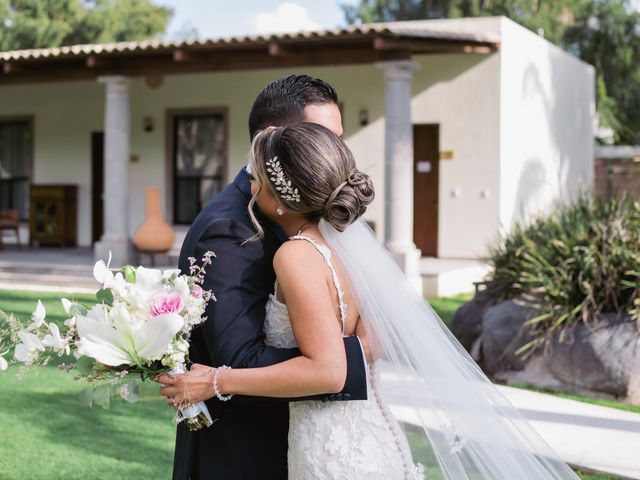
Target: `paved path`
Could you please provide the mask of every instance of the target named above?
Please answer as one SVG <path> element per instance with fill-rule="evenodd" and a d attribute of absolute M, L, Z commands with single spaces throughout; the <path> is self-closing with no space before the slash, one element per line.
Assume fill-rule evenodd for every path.
<path fill-rule="evenodd" d="M 640 414 L 599 406 L 515 388 L 499 386 L 498 387 L 509 400 L 523 415 L 554 450 L 569 464 L 587 469 L 615 474 L 632 479 L 640 479 Z M 398 396 L 391 408 L 405 421 L 411 422 L 410 414 L 402 405 L 402 397 Z"/>

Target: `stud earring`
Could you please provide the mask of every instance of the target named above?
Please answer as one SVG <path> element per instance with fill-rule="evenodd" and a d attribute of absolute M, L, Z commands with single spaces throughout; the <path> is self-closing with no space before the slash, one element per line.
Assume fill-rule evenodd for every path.
<path fill-rule="evenodd" d="M 276 211 L 277 215 L 282 216 L 284 214 L 284 210 L 282 208 L 278 207 Z"/>

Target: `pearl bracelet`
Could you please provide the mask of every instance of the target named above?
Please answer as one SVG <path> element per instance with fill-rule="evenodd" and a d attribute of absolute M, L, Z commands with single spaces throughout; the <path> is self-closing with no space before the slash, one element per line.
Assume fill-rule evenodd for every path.
<path fill-rule="evenodd" d="M 223 365 L 216 369 L 213 380 L 213 390 L 216 397 L 221 401 L 229 401 L 233 396 L 233 394 L 223 395 L 220 392 L 218 386 L 218 377 L 219 373 L 223 370 L 230 370 L 231 367 Z"/>

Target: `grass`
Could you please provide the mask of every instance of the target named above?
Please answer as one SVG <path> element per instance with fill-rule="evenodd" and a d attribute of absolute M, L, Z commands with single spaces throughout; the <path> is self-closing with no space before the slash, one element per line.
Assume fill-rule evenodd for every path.
<path fill-rule="evenodd" d="M 140 402 L 128 405 L 123 401 L 115 401 L 109 409 L 79 407 L 78 396 L 84 385 L 74 381 L 71 375 L 59 372 L 53 364 L 30 373 L 23 379 L 17 379 L 15 366 L 0 376 L 0 430 L 3 436 L 0 445 L 0 478 L 10 480 L 27 478 L 34 480 L 66 480 L 104 478 L 132 479 L 151 478 L 158 479 L 171 478 L 175 430 L 172 412 L 157 394 L 157 385 L 151 384 L 143 385 Z M 59 302 L 60 294 L 0 290 L 0 309 L 16 314 L 21 320 L 28 321 L 38 299 L 42 300 L 47 310 L 47 320 L 59 322 L 64 319 L 64 313 Z M 437 480 L 442 477 L 430 448 L 416 434 L 408 434 L 416 461 L 428 466 L 426 478 Z M 455 297 L 435 299 L 428 301 L 448 325 L 456 309 L 469 299 L 471 295 L 459 295 Z M 617 480 L 615 476 L 579 474 L 583 480 Z M 91 295 L 65 295 L 88 305 L 94 301 Z"/>
<path fill-rule="evenodd" d="M 173 412 L 157 394 L 157 384 L 144 384 L 141 393 L 141 400 L 135 404 L 128 404 L 123 401 L 114 401 L 110 409 L 79 407 L 78 396 L 85 384 L 73 380 L 72 375 L 58 371 L 54 364 L 28 373 L 22 380 L 16 377 L 17 368 L 13 367 L 0 375 L 0 429 L 3 439 L 0 443 L 0 479 L 64 480 L 106 478 L 130 479 L 151 478 L 171 478 L 175 430 Z M 47 312 L 47 321 L 61 322 L 65 317 L 59 299 L 62 295 L 90 306 L 94 301 L 94 296 L 0 290 L 0 309 L 14 314 L 23 321 L 28 321 L 38 299 L 42 300 Z"/>
<path fill-rule="evenodd" d="M 41 300 L 47 312 L 47 321 L 61 322 L 66 318 L 65 313 L 60 302 L 60 298 L 65 297 L 71 300 L 75 300 L 88 306 L 95 304 L 95 296 L 86 294 L 67 294 L 44 292 L 14 291 L 8 290 L 0 290 L 0 309 L 8 313 L 13 313 L 18 318 L 24 321 L 28 321 L 35 308 L 38 300 Z"/>
<path fill-rule="evenodd" d="M 550 394 L 556 396 L 568 399 L 596 405 L 640 414 L 640 406 L 637 406 L 613 400 L 590 397 L 571 393 L 560 392 L 538 388 L 523 384 L 514 384 L 509 386 L 537 392 Z"/>
<path fill-rule="evenodd" d="M 431 299 L 428 299 L 428 302 L 440 317 L 445 324 L 450 327 L 456 310 L 473 297 L 473 293 L 465 293 L 450 297 L 443 297 Z"/>

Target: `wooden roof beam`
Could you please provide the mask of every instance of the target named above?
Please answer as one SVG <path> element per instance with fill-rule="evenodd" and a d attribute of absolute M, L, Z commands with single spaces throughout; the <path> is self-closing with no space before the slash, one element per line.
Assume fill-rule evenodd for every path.
<path fill-rule="evenodd" d="M 183 49 L 178 49 L 173 52 L 173 61 L 178 63 L 187 62 L 195 62 L 203 59 L 201 59 L 192 52 L 187 51 Z"/>
<path fill-rule="evenodd" d="M 89 68 L 101 68 L 109 66 L 109 62 L 108 62 L 103 58 L 101 58 L 95 55 L 91 55 L 86 58 L 86 66 Z"/>
<path fill-rule="evenodd" d="M 2 64 L 2 72 L 5 74 L 10 74 L 19 73 L 24 71 L 24 67 L 21 65 L 14 62 L 6 62 Z"/>
<path fill-rule="evenodd" d="M 490 44 L 471 44 L 461 41 L 435 41 L 425 42 L 414 39 L 400 39 L 380 37 L 373 38 L 373 46 L 374 50 L 383 51 L 409 51 L 413 53 L 431 53 L 436 52 L 467 53 L 478 53 L 485 54 L 497 51 L 497 46 Z"/>
<path fill-rule="evenodd" d="M 270 41 L 268 45 L 268 52 L 270 56 L 277 56 L 290 55 L 292 52 L 284 47 L 283 46 L 282 44 L 274 41 Z"/>

